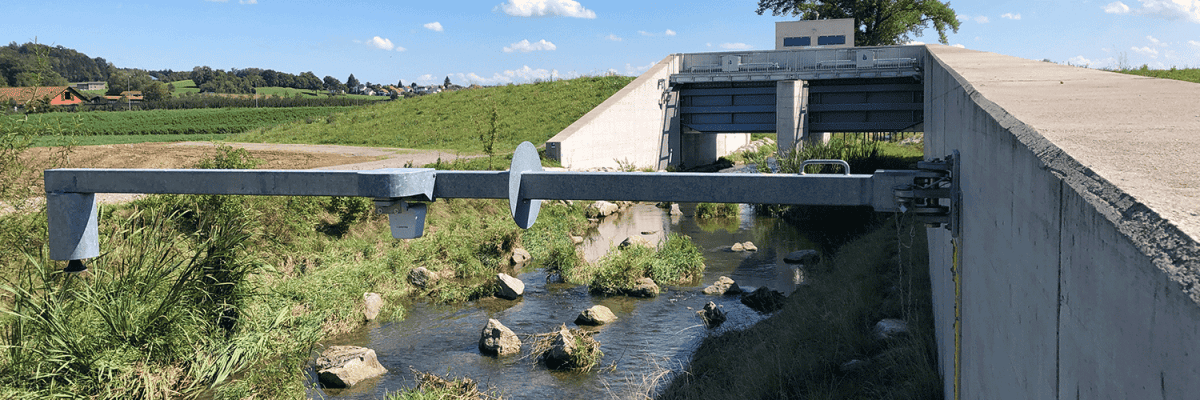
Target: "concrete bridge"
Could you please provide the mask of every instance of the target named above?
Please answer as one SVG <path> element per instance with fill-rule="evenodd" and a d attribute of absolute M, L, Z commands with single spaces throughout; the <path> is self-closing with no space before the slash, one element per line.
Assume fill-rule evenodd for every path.
<path fill-rule="evenodd" d="M 729 151 L 746 142 L 748 134 L 725 131 L 690 133 L 681 127 L 681 92 L 703 74 L 732 77 L 724 88 L 771 87 L 760 82 L 775 82 L 775 128 L 784 147 L 809 139 L 804 112 L 817 110 L 804 104 L 814 96 L 803 93 L 804 83 L 822 79 L 891 80 L 883 85 L 921 85 L 919 120 L 906 121 L 924 134 L 927 160 L 960 151 L 961 235 L 956 239 L 943 229 L 928 230 L 939 360 L 947 398 L 1194 398 L 1200 387 L 1200 203 L 1200 84 L 1132 76 L 943 46 L 916 46 L 918 73 L 905 76 L 864 75 L 823 78 L 742 57 L 748 71 L 689 71 L 686 55 L 670 55 L 596 109 L 547 142 L 547 153 L 571 169 L 615 165 L 614 159 L 660 168 Z M 735 109 L 729 113 L 769 114 L 760 107 Z M 770 124 L 760 115 L 730 122 Z M 762 126 L 747 131 L 772 131 Z"/>

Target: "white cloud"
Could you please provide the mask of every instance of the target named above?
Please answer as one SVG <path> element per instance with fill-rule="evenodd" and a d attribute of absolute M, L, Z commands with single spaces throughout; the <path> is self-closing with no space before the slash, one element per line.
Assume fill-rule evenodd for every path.
<path fill-rule="evenodd" d="M 1151 36 L 1146 36 L 1147 40 L 1149 40 L 1153 46 L 1160 47 L 1166 47 L 1167 45 L 1166 43 L 1162 42 L 1158 39 Z"/>
<path fill-rule="evenodd" d="M 426 74 L 419 76 L 416 81 L 419 84 L 424 85 L 428 85 L 433 83 L 435 78 L 434 78 L 432 74 Z"/>
<path fill-rule="evenodd" d="M 925 42 L 917 41 L 911 41 L 903 44 L 906 45 L 923 45 L 927 44 Z"/>
<path fill-rule="evenodd" d="M 970 19 L 970 17 L 966 15 L 957 14 L 956 17 L 959 21 L 965 21 Z"/>
<path fill-rule="evenodd" d="M 651 36 L 651 37 L 660 35 L 658 33 L 650 32 L 639 30 L 638 33 L 643 36 Z M 675 36 L 676 32 L 670 29 L 668 29 L 661 35 L 668 36 Z"/>
<path fill-rule="evenodd" d="M 1143 47 L 1131 47 L 1131 50 L 1135 52 L 1140 54 L 1147 55 L 1153 58 L 1158 55 L 1158 50 L 1145 46 Z"/>
<path fill-rule="evenodd" d="M 1068 59 L 1067 62 L 1070 65 L 1084 66 L 1088 66 L 1094 64 L 1094 62 L 1080 55 L 1078 55 Z"/>
<path fill-rule="evenodd" d="M 1137 14 L 1170 20 L 1184 19 L 1196 23 L 1200 23 L 1200 0 L 1137 0 L 1142 4 L 1140 8 L 1134 9 L 1119 1 L 1107 4 L 1103 8 L 1106 13 L 1119 14 Z"/>
<path fill-rule="evenodd" d="M 257 4 L 257 0 L 239 0 L 239 4 Z"/>
<path fill-rule="evenodd" d="M 1180 19 L 1186 19 L 1192 22 L 1200 23 L 1200 0 L 1139 0 L 1142 6 L 1138 13 L 1171 20 Z"/>
<path fill-rule="evenodd" d="M 592 19 L 596 18 L 595 12 L 584 8 L 579 2 L 572 0 L 509 0 L 495 8 L 511 16 L 525 17 L 560 16 L 579 18 Z"/>
<path fill-rule="evenodd" d="M 1001 15 L 1001 18 L 1009 19 L 1014 20 L 1020 20 L 1022 16 L 1018 13 L 1014 14 L 1015 13 L 1006 13 Z"/>
<path fill-rule="evenodd" d="M 1074 66 L 1089 67 L 1093 67 L 1101 65 L 1107 65 L 1111 66 L 1115 63 L 1113 57 L 1109 57 L 1094 60 L 1086 58 L 1081 55 L 1078 55 L 1067 59 L 1066 64 Z"/>
<path fill-rule="evenodd" d="M 712 43 L 706 43 L 706 47 L 710 47 L 709 48 L 713 47 Z"/>
<path fill-rule="evenodd" d="M 742 43 L 723 43 L 718 46 L 724 49 L 735 50 L 745 50 L 753 48 L 753 46 L 748 44 Z"/>
<path fill-rule="evenodd" d="M 1190 40 L 1187 42 L 1191 45 L 1198 47 L 1200 47 L 1200 41 Z"/>
<path fill-rule="evenodd" d="M 972 19 L 976 22 L 982 24 L 984 23 L 988 23 L 990 19 L 986 16 L 977 16 Z"/>
<path fill-rule="evenodd" d="M 630 76 L 637 76 L 641 75 L 641 73 L 646 71 L 655 65 L 657 63 L 652 61 L 648 64 L 643 66 L 634 66 L 627 63 L 625 66 L 625 75 Z"/>
<path fill-rule="evenodd" d="M 551 51 L 556 50 L 556 45 L 543 39 L 539 41 L 532 43 L 527 40 L 523 40 L 519 42 L 514 43 L 507 47 L 502 48 L 505 53 L 517 52 L 546 51 Z"/>
<path fill-rule="evenodd" d="M 388 39 L 376 36 L 371 39 L 365 42 L 367 44 L 382 50 L 389 50 L 404 51 L 407 49 L 395 45 Z"/>
<path fill-rule="evenodd" d="M 519 69 L 511 70 L 495 73 L 490 77 L 482 76 L 472 72 L 468 73 L 461 73 L 449 74 L 453 81 L 486 85 L 491 85 L 513 83 L 531 82 L 537 80 L 544 80 L 561 79 L 574 77 L 573 73 L 566 76 L 561 75 L 557 70 L 535 69 L 526 65 Z M 432 75 L 423 75 L 421 79 L 428 77 L 427 81 L 434 84 Z"/>
<path fill-rule="evenodd" d="M 965 45 L 959 44 L 954 44 L 950 46 L 953 47 L 961 48 L 965 49 L 966 48 Z"/>
<path fill-rule="evenodd" d="M 610 33 L 609 35 L 604 38 L 611 41 L 620 41 L 624 40 L 622 38 Z"/>
<path fill-rule="evenodd" d="M 423 25 L 424 28 L 434 31 L 438 32 L 442 32 L 444 29 L 440 22 L 435 21 L 435 22 L 428 23 Z"/>
<path fill-rule="evenodd" d="M 1117 2 L 1110 3 L 1102 7 L 1105 13 L 1116 14 L 1126 14 L 1130 12 L 1130 7 L 1119 1 L 1115 1 Z"/>

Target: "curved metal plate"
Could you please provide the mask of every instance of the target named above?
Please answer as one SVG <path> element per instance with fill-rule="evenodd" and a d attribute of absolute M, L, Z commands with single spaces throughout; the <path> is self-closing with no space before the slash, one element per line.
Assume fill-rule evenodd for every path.
<path fill-rule="evenodd" d="M 534 224 L 540 210 L 541 200 L 529 199 L 522 196 L 521 191 L 521 174 L 528 171 L 543 171 L 540 158 L 534 145 L 527 141 L 520 144 L 515 151 L 512 160 L 509 173 L 509 191 L 510 211 L 515 223 L 523 229 L 527 229 Z"/>

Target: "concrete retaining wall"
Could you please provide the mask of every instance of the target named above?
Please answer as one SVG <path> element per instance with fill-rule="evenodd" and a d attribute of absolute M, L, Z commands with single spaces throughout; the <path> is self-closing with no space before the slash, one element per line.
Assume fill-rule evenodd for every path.
<path fill-rule="evenodd" d="M 583 169 L 599 167 L 618 167 L 618 161 L 640 167 L 664 168 L 672 162 L 672 156 L 679 157 L 678 137 L 671 143 L 670 124 L 665 117 L 669 107 L 663 95 L 671 74 L 679 71 L 678 55 L 669 55 L 607 100 L 546 142 L 547 157 L 559 160 L 563 166 L 572 169 Z"/>
<path fill-rule="evenodd" d="M 925 71 L 926 158 L 930 159 L 961 151 L 962 235 L 957 242 L 962 292 L 961 374 L 956 383 L 954 322 L 956 297 L 952 264 L 954 248 L 949 232 L 940 228 L 928 230 L 940 366 L 949 400 L 958 384 L 962 399 L 1193 398 L 1200 392 L 1200 273 L 1200 173 L 1200 85 L 1130 76 L 941 46 L 930 46 Z"/>

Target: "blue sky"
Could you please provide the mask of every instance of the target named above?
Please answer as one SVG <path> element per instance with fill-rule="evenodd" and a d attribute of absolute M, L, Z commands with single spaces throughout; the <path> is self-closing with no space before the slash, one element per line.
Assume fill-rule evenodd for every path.
<path fill-rule="evenodd" d="M 754 14 L 756 0 L 629 1 L 621 0 L 474 0 L 423 2 L 405 0 L 345 2 L 294 0 L 67 1 L 10 2 L 3 7 L 9 17 L 0 29 L 0 39 L 22 43 L 37 39 L 40 43 L 66 46 L 126 68 L 187 70 L 202 64 L 221 69 L 256 67 L 295 73 L 312 71 L 319 77 L 330 75 L 344 81 L 352 72 L 360 81 L 380 83 L 439 83 L 448 75 L 454 83 L 502 84 L 542 78 L 617 73 L 635 76 L 670 53 L 773 48 L 774 22 L 793 18 Z M 1110 1 L 1027 0 L 1023 1 L 950 1 L 962 22 L 959 32 L 950 34 L 949 44 L 1026 58 L 1100 67 L 1149 64 L 1152 68 L 1200 67 L 1200 0 L 1130 0 Z M 914 41 L 937 43 L 936 32 L 930 29 Z"/>

